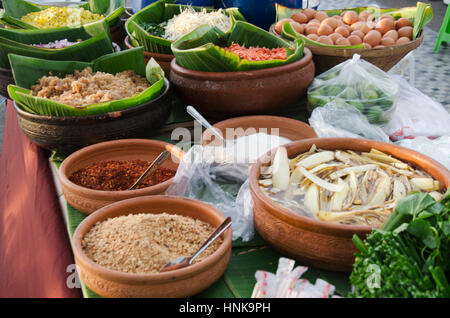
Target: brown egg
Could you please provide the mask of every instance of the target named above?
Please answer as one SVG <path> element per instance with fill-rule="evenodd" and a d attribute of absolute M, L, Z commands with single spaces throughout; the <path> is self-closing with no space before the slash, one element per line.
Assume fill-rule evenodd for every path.
<path fill-rule="evenodd" d="M 333 42 L 328 36 L 322 35 L 323 36 L 319 36 L 318 41 L 318 42 L 329 45 L 333 45 L 334 44 Z"/>
<path fill-rule="evenodd" d="M 373 23 L 365 22 L 367 23 L 363 24 L 359 30 L 363 32 L 365 34 L 366 34 L 370 31 L 373 30 L 375 25 Z"/>
<path fill-rule="evenodd" d="M 410 39 L 412 38 L 413 30 L 414 29 L 410 26 L 406 26 L 399 29 L 398 30 L 398 35 L 401 39 L 401 37 L 406 37 Z"/>
<path fill-rule="evenodd" d="M 349 33 L 350 34 L 353 30 L 352 31 L 351 26 L 344 23 L 344 24 L 341 25 L 341 27 L 344 27 Z"/>
<path fill-rule="evenodd" d="M 328 16 L 326 12 L 322 11 L 317 11 L 314 16 L 314 18 L 320 21 L 322 21 L 327 18 L 328 18 Z"/>
<path fill-rule="evenodd" d="M 304 34 L 308 35 L 311 34 L 317 34 L 318 30 L 318 27 L 314 25 L 310 25 L 305 28 Z"/>
<path fill-rule="evenodd" d="M 366 43 L 364 43 L 364 44 L 366 48 L 367 49 L 371 49 L 372 47 L 370 44 Z"/>
<path fill-rule="evenodd" d="M 410 39 L 407 37 L 401 37 L 397 40 L 396 45 L 398 45 L 405 44 L 410 42 Z"/>
<path fill-rule="evenodd" d="M 360 21 L 353 23 L 351 26 L 352 31 L 359 30 L 362 26 L 363 25 L 367 24 L 363 21 Z"/>
<path fill-rule="evenodd" d="M 348 39 L 351 45 L 356 45 L 362 43 L 362 39 L 358 36 L 356 35 L 351 35 L 346 39 Z"/>
<path fill-rule="evenodd" d="M 388 14 L 382 14 L 379 18 L 379 20 L 385 19 L 389 19 L 394 21 L 395 23 L 395 19 L 392 15 Z"/>
<path fill-rule="evenodd" d="M 283 33 L 282 32 L 282 27 L 285 22 L 293 22 L 293 20 L 289 18 L 284 18 L 286 19 L 283 19 L 277 22 L 275 26 L 275 31 L 279 34 Z"/>
<path fill-rule="evenodd" d="M 342 22 L 342 16 L 338 15 L 335 15 L 330 18 L 332 18 Z"/>
<path fill-rule="evenodd" d="M 372 14 L 368 11 L 362 11 L 359 15 L 359 20 L 362 21 L 367 21 L 371 15 Z"/>
<path fill-rule="evenodd" d="M 381 43 L 382 45 L 387 46 L 395 45 L 396 41 L 392 38 L 390 37 L 386 37 L 386 36 L 382 38 Z"/>
<path fill-rule="evenodd" d="M 333 30 L 337 28 L 339 26 L 339 22 L 341 22 L 337 20 L 332 18 L 328 18 L 324 19 L 321 23 L 321 25 L 326 25 L 330 26 Z"/>
<path fill-rule="evenodd" d="M 389 31 L 395 29 L 395 24 L 394 20 L 388 19 L 389 18 L 385 18 L 380 20 L 379 20 L 376 25 L 375 30 L 379 31 L 382 34 L 384 34 Z"/>
<path fill-rule="evenodd" d="M 341 46 L 350 46 L 351 44 L 351 42 L 346 38 L 342 37 L 338 39 L 337 40 L 335 44 Z"/>
<path fill-rule="evenodd" d="M 333 34 L 333 30 L 330 26 L 326 25 L 321 25 L 318 29 L 317 35 L 318 34 L 320 36 L 325 35 L 327 36 L 331 34 L 332 32 Z"/>
<path fill-rule="evenodd" d="M 314 41 L 317 41 L 319 37 L 317 34 L 313 33 L 312 33 L 308 35 L 307 34 L 307 38 L 308 38 Z"/>
<path fill-rule="evenodd" d="M 348 10 L 350 11 L 346 11 L 342 17 L 343 22 L 349 25 L 351 25 L 356 22 L 359 21 L 358 14 L 354 11 Z"/>
<path fill-rule="evenodd" d="M 340 34 L 344 37 L 348 37 L 349 36 L 349 32 L 345 27 L 341 26 L 337 28 L 336 28 L 335 32 Z"/>
<path fill-rule="evenodd" d="M 380 42 L 382 38 L 381 33 L 375 30 L 370 30 L 365 36 L 363 40 L 364 43 L 367 43 L 371 45 L 371 47 L 373 47 L 377 46 Z"/>
<path fill-rule="evenodd" d="M 299 23 L 304 24 L 302 23 L 307 23 L 308 21 L 308 19 L 305 14 L 301 13 L 294 13 L 291 18 L 293 20 Z"/>
<path fill-rule="evenodd" d="M 304 27 L 303 25 L 295 21 L 290 23 L 294 30 L 298 33 L 303 34 L 304 32 Z"/>
<path fill-rule="evenodd" d="M 387 32 L 383 35 L 383 38 L 388 37 L 392 38 L 394 41 L 395 43 L 398 39 L 398 32 L 395 30 L 391 30 Z"/>
<path fill-rule="evenodd" d="M 342 35 L 338 33 L 333 33 L 329 35 L 329 38 L 334 42 L 332 43 L 336 43 L 336 40 L 341 37 L 342 37 Z"/>
<path fill-rule="evenodd" d="M 308 23 L 310 25 L 315 25 L 320 26 L 321 22 L 319 20 L 315 19 L 311 19 Z"/>
<path fill-rule="evenodd" d="M 365 35 L 362 31 L 358 30 L 354 31 L 350 34 L 352 35 L 355 35 L 359 37 L 360 37 L 361 41 L 363 39 Z"/>
<path fill-rule="evenodd" d="M 309 20 L 313 19 L 316 12 L 314 9 L 309 8 L 302 10 L 302 13 L 306 15 L 308 19 Z"/>
<path fill-rule="evenodd" d="M 399 19 L 395 22 L 395 26 L 397 30 L 403 27 L 408 26 L 412 26 L 412 24 L 410 20 L 406 18 L 401 18 Z"/>

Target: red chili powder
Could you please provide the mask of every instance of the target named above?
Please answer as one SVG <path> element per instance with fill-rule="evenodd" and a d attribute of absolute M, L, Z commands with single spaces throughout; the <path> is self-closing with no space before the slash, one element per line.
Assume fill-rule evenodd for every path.
<path fill-rule="evenodd" d="M 287 57 L 286 48 L 277 48 L 269 49 L 264 47 L 260 48 L 261 47 L 255 47 L 251 46 L 247 49 L 245 46 L 241 46 L 237 43 L 233 43 L 230 47 L 224 49 L 229 51 L 238 55 L 242 59 L 253 61 L 260 61 L 278 59 L 285 60 Z"/>
<path fill-rule="evenodd" d="M 109 160 L 105 161 L 101 161 L 90 164 L 86 167 L 75 172 L 68 179 L 78 185 L 91 189 L 109 191 L 120 191 L 129 189 L 149 166 L 150 162 L 139 160 L 120 161 L 114 160 Z M 155 185 L 171 179 L 175 175 L 176 171 L 168 168 L 159 167 L 147 176 L 137 188 L 139 189 Z"/>

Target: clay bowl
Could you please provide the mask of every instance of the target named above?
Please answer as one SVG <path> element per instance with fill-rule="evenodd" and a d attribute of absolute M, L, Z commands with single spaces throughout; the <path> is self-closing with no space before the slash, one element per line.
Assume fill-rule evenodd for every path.
<path fill-rule="evenodd" d="M 189 70 L 177 64 L 176 59 L 172 59 L 171 66 L 170 80 L 176 91 L 185 102 L 196 107 L 198 111 L 209 118 L 222 119 L 243 115 L 262 114 L 283 109 L 303 95 L 314 78 L 315 69 L 310 49 L 305 48 L 303 58 L 290 64 L 282 66 L 259 70 L 235 72 L 203 72 Z"/>
<path fill-rule="evenodd" d="M 34 143 L 41 147 L 67 154 L 77 150 L 88 145 L 110 140 L 127 138 L 146 137 L 155 132 L 164 124 L 170 115 L 171 107 L 171 95 L 169 92 L 170 84 L 166 78 L 164 89 L 160 96 L 146 103 L 120 111 L 97 115 L 85 116 L 59 117 L 38 115 L 27 112 L 16 103 L 14 103 L 19 125 L 25 135 Z"/>
<path fill-rule="evenodd" d="M 153 57 L 159 65 L 160 65 L 164 72 L 166 77 L 168 77 L 170 73 L 171 67 L 171 62 L 173 58 L 174 60 L 174 55 L 170 54 L 153 53 L 153 52 L 144 51 L 144 58 L 146 63 Z M 135 47 L 130 43 L 129 36 L 126 36 L 124 42 L 127 48 L 130 49 Z"/>
<path fill-rule="evenodd" d="M 351 272 L 354 261 L 354 253 L 358 251 L 352 242 L 352 236 L 356 234 L 363 239 L 372 229 L 367 226 L 357 226 L 334 224 L 298 215 L 269 199 L 259 187 L 258 182 L 262 166 L 269 165 L 275 149 L 260 158 L 251 168 L 249 179 L 251 192 L 254 204 L 254 223 L 257 230 L 262 237 L 283 254 L 293 258 L 305 264 L 332 271 Z M 405 148 L 391 144 L 371 140 L 347 138 L 318 138 L 314 139 L 305 139 L 287 144 L 286 147 L 289 157 L 308 151 L 314 143 L 319 149 L 338 150 L 370 151 L 371 148 L 375 148 L 426 171 L 448 189 L 450 185 L 450 171 L 440 164 L 426 156 Z"/>
<path fill-rule="evenodd" d="M 211 206 L 199 201 L 183 197 L 157 195 L 135 198 L 115 203 L 101 209 L 92 214 L 81 222 L 74 233 L 72 245 L 76 263 L 79 267 L 78 273 L 82 281 L 93 291 L 99 295 L 105 297 L 187 297 L 197 294 L 210 286 L 223 274 L 227 267 L 230 259 L 232 233 L 230 228 L 222 234 L 223 242 L 215 252 L 200 262 L 181 269 L 163 273 L 149 274 L 140 274 L 124 273 L 103 267 L 94 262 L 83 253 L 81 246 L 81 240 L 96 222 L 105 220 L 109 218 L 138 213 L 166 213 L 187 216 L 210 223 L 213 227 L 217 227 L 225 218 L 223 214 Z"/>
<path fill-rule="evenodd" d="M 309 138 L 313 138 L 317 137 L 315 131 L 307 124 L 297 120 L 285 117 L 275 116 L 255 115 L 257 116 L 243 116 L 221 121 L 212 126 L 219 130 L 226 139 L 234 139 L 240 137 L 249 135 L 260 132 L 261 133 L 274 134 L 294 141 Z M 221 146 L 222 142 L 216 139 L 209 130 L 205 130 L 202 135 L 202 145 Z M 235 129 L 231 135 L 227 135 L 226 130 L 230 128 Z"/>
<path fill-rule="evenodd" d="M 59 179 L 61 183 L 63 195 L 68 203 L 72 206 L 85 214 L 89 214 L 105 206 L 115 202 L 135 197 L 159 194 L 163 194 L 170 185 L 173 179 L 171 179 L 159 184 L 141 189 L 120 191 L 107 191 L 95 190 L 80 186 L 70 181 L 69 178 L 74 172 L 85 167 L 89 164 L 97 161 L 110 160 L 131 160 L 138 159 L 152 162 L 159 154 L 165 150 L 169 150 L 173 155 L 163 163 L 162 167 L 168 168 L 176 170 L 183 153 L 182 150 L 175 146 L 161 141 L 142 139 L 123 139 L 112 141 L 104 142 L 86 147 L 72 154 L 65 159 L 61 165 L 59 171 Z"/>
<path fill-rule="evenodd" d="M 387 72 L 401 60 L 405 56 L 411 51 L 417 48 L 422 44 L 424 36 L 423 32 L 417 39 L 405 44 L 385 47 L 381 48 L 363 49 L 351 49 L 327 47 L 323 47 L 311 44 L 305 42 L 305 46 L 311 50 L 313 54 L 313 58 L 316 68 L 316 76 L 347 60 L 352 58 L 354 54 L 359 54 L 361 58 L 371 63 L 386 72 Z M 274 29 L 275 24 L 273 24 L 270 29 L 273 34 L 279 35 Z"/>

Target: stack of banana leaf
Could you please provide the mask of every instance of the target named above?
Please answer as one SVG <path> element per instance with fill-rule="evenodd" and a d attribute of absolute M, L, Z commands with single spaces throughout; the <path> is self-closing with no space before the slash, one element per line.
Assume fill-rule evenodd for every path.
<path fill-rule="evenodd" d="M 25 29 L 37 29 L 37 28 L 21 20 L 21 18 L 31 12 L 36 12 L 44 10 L 51 6 L 45 5 L 38 5 L 32 2 L 21 0 L 2 0 L 4 10 L 0 10 L 0 22 L 9 27 Z M 109 26 L 113 26 L 118 23 L 120 16 L 124 13 L 123 0 L 87 0 L 86 4 L 76 6 L 87 10 L 93 13 L 105 16 L 105 20 Z"/>
<path fill-rule="evenodd" d="M 429 4 L 418 2 L 416 7 L 392 8 L 381 8 L 373 6 L 352 8 L 343 9 L 323 10 L 328 16 L 339 15 L 344 11 L 348 10 L 352 10 L 358 13 L 358 14 L 364 11 L 369 11 L 376 18 L 384 14 L 390 14 L 397 20 L 400 18 L 409 18 L 413 23 L 413 34 L 412 39 L 414 40 L 420 35 L 423 28 L 433 17 L 433 13 L 432 6 Z M 329 45 L 312 40 L 303 35 L 296 32 L 289 23 L 284 23 L 282 30 L 282 36 L 288 40 L 292 40 L 302 38 L 307 45 L 311 45 L 324 47 L 341 48 L 361 49 L 365 48 L 364 44 L 345 46 Z M 295 9 L 289 8 L 280 4 L 276 3 L 276 21 L 279 21 L 285 18 L 290 18 L 295 13 L 301 12 L 303 9 Z"/>
<path fill-rule="evenodd" d="M 142 26 L 149 23 L 156 24 L 160 24 L 169 20 L 189 6 L 184 5 L 174 4 L 172 0 L 160 0 L 144 8 L 129 18 L 125 24 L 126 31 L 130 38 L 130 41 L 133 46 L 143 46 L 146 51 L 154 53 L 168 54 L 172 54 L 171 45 L 173 42 L 160 36 L 151 34 Z M 224 13 L 228 15 L 232 21 L 240 20 L 245 21 L 245 19 L 237 8 L 229 8 L 224 10 Z M 205 8 L 192 6 L 193 10 L 200 11 Z M 206 8 L 207 13 L 215 10 L 211 8 Z"/>
<path fill-rule="evenodd" d="M 304 42 L 300 39 L 293 42 L 289 42 L 266 31 L 246 22 L 240 21 L 236 21 L 233 25 L 229 33 L 225 33 L 216 27 L 203 26 L 199 27 L 172 44 L 171 48 L 179 65 L 185 68 L 197 71 L 214 72 L 230 72 L 262 69 L 284 65 L 297 61 L 303 57 Z M 284 60 L 278 59 L 259 61 L 253 61 L 242 59 L 236 54 L 224 49 L 234 43 L 247 47 L 251 46 L 255 47 L 278 48 L 286 48 L 287 58 Z"/>
<path fill-rule="evenodd" d="M 141 105 L 157 97 L 162 93 L 164 86 L 164 73 L 155 61 L 151 59 L 146 66 L 142 47 L 129 50 L 105 55 L 91 62 L 65 61 L 54 61 L 22 56 L 13 54 L 9 55 L 11 65 L 16 85 L 8 85 L 8 92 L 12 99 L 18 103 L 21 108 L 30 113 L 49 116 L 83 116 L 107 113 L 107 112 L 118 111 Z M 31 91 L 31 87 L 36 84 L 39 79 L 50 74 L 59 77 L 64 77 L 75 72 L 84 70 L 87 67 L 91 67 L 94 72 L 99 71 L 114 74 L 128 70 L 132 70 L 137 74 L 144 77 L 148 80 L 151 86 L 142 92 L 131 97 L 112 101 L 93 104 L 81 107 L 75 107 L 63 104 L 49 99 L 33 96 Z"/>

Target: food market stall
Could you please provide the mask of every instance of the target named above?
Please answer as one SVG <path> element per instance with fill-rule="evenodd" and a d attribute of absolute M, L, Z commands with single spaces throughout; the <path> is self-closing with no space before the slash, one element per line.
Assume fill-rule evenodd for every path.
<path fill-rule="evenodd" d="M 157 56 L 150 56 L 146 62 L 142 48 L 127 49 L 120 53 L 110 53 L 98 58 L 92 58 L 87 61 L 73 62 L 69 63 L 65 60 L 48 63 L 45 68 L 39 67 L 33 68 L 43 63 L 43 58 L 36 56 L 9 55 L 9 60 L 15 79 L 15 85 L 9 86 L 9 94 L 16 103 L 15 106 L 12 101 L 8 101 L 5 135 L 5 142 L 3 146 L 0 173 L 6 182 L 2 183 L 3 194 L 1 205 L 6 214 L 0 223 L 2 229 L 1 236 L 16 237 L 9 242 L 2 240 L 0 245 L 2 252 L 20 248 L 23 252 L 24 256 L 30 253 L 34 255 L 34 263 L 38 264 L 41 256 L 32 253 L 39 247 L 50 245 L 45 255 L 52 273 L 60 273 L 58 278 L 49 278 L 44 265 L 37 266 L 34 276 L 44 274 L 41 281 L 33 281 L 26 283 L 20 273 L 20 269 L 15 269 L 16 259 L 10 256 L 3 258 L 0 270 L 10 270 L 13 274 L 2 284 L 1 295 L 8 296 L 8 292 L 3 286 L 14 286 L 16 281 L 20 281 L 24 284 L 10 295 L 47 296 L 57 296 L 73 297 L 80 296 L 77 288 L 68 288 L 70 284 L 78 286 L 78 278 L 73 273 L 74 269 L 69 267 L 74 261 L 71 254 L 72 249 L 65 235 L 66 230 L 75 254 L 76 264 L 81 267 L 81 289 L 84 297 L 98 297 L 103 291 L 103 296 L 172 296 L 168 295 L 154 294 L 155 290 L 142 290 L 136 293 L 137 288 L 133 288 L 133 279 L 126 275 L 122 284 L 127 284 L 127 288 L 114 287 L 117 293 L 110 294 L 101 288 L 122 276 L 109 276 L 103 281 L 99 280 L 99 266 L 90 267 L 92 262 L 86 259 L 81 239 L 86 236 L 90 228 L 98 221 L 105 221 L 110 212 L 115 217 L 123 215 L 121 211 L 134 211 L 142 213 L 150 206 L 155 210 L 158 204 L 158 193 L 162 194 L 166 193 L 175 194 L 165 188 L 153 193 L 136 192 L 132 194 L 133 200 L 123 204 L 119 202 L 108 205 L 109 203 L 128 198 L 117 199 L 114 194 L 111 202 L 97 206 L 88 201 L 90 197 L 82 197 L 88 190 L 76 193 L 77 189 L 92 186 L 84 183 L 82 178 L 78 178 L 78 187 L 68 188 L 68 183 L 61 177 L 62 173 L 69 179 L 74 176 L 78 168 L 79 175 L 98 169 L 92 158 L 87 160 L 83 159 L 81 151 L 86 151 L 94 149 L 92 154 L 98 154 L 102 152 L 91 147 L 103 145 L 99 141 L 111 139 L 124 139 L 137 134 L 152 140 L 156 139 L 166 146 L 146 155 L 141 154 L 135 144 L 130 150 L 123 150 L 128 144 L 119 145 L 123 152 L 115 158 L 113 151 L 115 140 L 105 146 L 108 151 L 107 155 L 94 160 L 104 160 L 130 160 L 141 159 L 147 161 L 143 165 L 148 164 L 161 151 L 176 142 L 169 136 L 173 129 L 186 127 L 193 130 L 192 122 L 185 112 L 185 104 L 190 103 L 188 90 L 194 91 L 196 87 L 183 77 L 193 80 L 193 75 L 188 73 L 196 72 L 194 80 L 207 81 L 211 80 L 200 77 L 212 70 L 205 70 L 201 60 L 208 60 L 212 62 L 205 67 L 213 67 L 217 76 L 216 80 L 223 81 L 221 73 L 243 71 L 249 73 L 259 74 L 263 72 L 268 73 L 280 67 L 285 72 L 301 72 L 308 64 L 304 62 L 300 68 L 289 69 L 292 65 L 307 58 L 309 49 L 303 47 L 304 43 L 296 39 L 290 42 L 270 32 L 261 32 L 243 20 L 236 19 L 231 15 L 227 15 L 233 25 L 219 32 L 216 28 L 201 27 L 175 41 L 170 42 L 169 48 L 176 58 L 176 62 L 171 61 L 172 71 L 169 76 L 163 73 L 157 62 Z M 318 295 L 311 291 L 307 294 L 317 297 L 327 297 L 333 294 L 343 297 L 348 296 L 353 284 L 363 277 L 363 266 L 356 268 L 351 277 L 348 272 L 352 270 L 353 258 L 352 254 L 346 258 L 350 263 L 340 269 L 339 264 L 328 257 L 334 253 L 327 251 L 323 260 L 317 260 L 318 253 L 312 256 L 300 248 L 299 255 L 291 248 L 300 241 L 294 239 L 300 234 L 293 235 L 294 243 L 289 243 L 289 230 L 278 227 L 274 228 L 274 224 L 279 224 L 277 220 L 255 216 L 254 222 L 257 232 L 251 240 L 235 240 L 231 243 L 231 231 L 226 232 L 228 236 L 223 236 L 222 246 L 227 242 L 227 248 L 216 249 L 224 255 L 219 259 L 226 260 L 229 256 L 229 263 L 221 264 L 217 263 L 211 268 L 216 269 L 217 281 L 206 283 L 207 290 L 202 285 L 192 294 L 172 294 L 177 296 L 216 297 L 237 297 L 264 296 L 264 291 L 259 290 L 262 283 L 259 279 L 258 271 L 264 271 L 268 273 L 275 273 L 279 269 L 286 265 L 284 257 L 288 256 L 296 259 L 298 265 L 310 265 L 307 271 L 303 274 L 306 269 L 302 268 L 298 273 L 294 271 L 298 277 L 306 278 L 312 285 L 307 287 L 312 290 L 319 290 Z M 285 157 L 280 154 L 272 153 L 277 157 L 286 159 L 308 151 L 316 143 L 320 149 L 347 149 L 361 152 L 361 161 L 358 165 L 366 165 L 364 172 L 377 169 L 372 162 L 366 162 L 367 158 L 371 160 L 379 159 L 378 165 L 381 166 L 392 163 L 392 167 L 387 168 L 388 174 L 392 174 L 392 169 L 407 170 L 412 172 L 408 175 L 417 178 L 431 180 L 430 190 L 426 191 L 427 187 L 416 180 L 416 187 L 427 192 L 437 192 L 442 195 L 448 187 L 450 178 L 448 170 L 438 163 L 424 156 L 418 155 L 401 148 L 393 150 L 384 145 L 375 143 L 371 146 L 356 146 L 348 148 L 348 140 L 340 141 L 342 148 L 329 148 L 323 143 L 328 138 L 316 139 L 309 145 L 302 144 L 302 139 L 315 137 L 319 134 L 315 132 L 310 127 L 304 124 L 293 129 L 297 134 L 286 135 L 281 131 L 288 119 L 279 124 L 272 118 L 272 127 L 280 128 L 280 136 L 295 142 L 289 147 Z M 113 73 L 116 76 L 131 69 L 134 73 L 131 82 L 143 84 L 127 96 L 119 96 L 123 103 L 116 103 L 112 100 L 95 100 L 90 103 L 102 102 L 95 107 L 84 109 L 65 107 L 60 105 L 68 105 L 68 99 L 49 99 L 47 84 L 56 78 L 45 78 L 50 73 L 57 74 L 63 82 L 74 78 L 72 74 L 83 77 L 87 80 L 98 75 Z M 274 91 L 253 107 L 247 102 L 233 110 L 225 112 L 218 111 L 227 108 L 234 88 L 224 85 L 219 92 L 213 92 L 218 96 L 222 93 L 224 103 L 215 109 L 202 104 L 198 96 L 206 97 L 206 93 L 199 91 L 192 95 L 198 99 L 192 99 L 202 112 L 215 122 L 220 119 L 244 115 L 248 109 L 252 115 L 256 112 L 260 114 L 281 116 L 306 122 L 310 114 L 307 109 L 306 88 L 313 82 L 314 72 L 308 71 L 298 76 L 305 83 L 298 83 L 285 91 L 295 91 L 297 95 L 292 95 L 291 99 L 278 104 L 273 102 L 267 106 L 262 103 L 267 101 Z M 106 126 L 102 128 L 111 118 L 126 119 L 127 109 L 150 102 L 151 107 L 143 107 L 150 111 L 161 105 L 161 111 L 146 118 L 139 129 L 133 131 L 127 123 L 116 126 Z M 80 136 L 79 132 L 67 136 L 65 128 L 59 128 L 53 131 L 53 144 L 48 142 L 48 138 L 37 139 L 36 123 L 42 127 L 46 124 L 46 129 L 41 129 L 41 135 L 48 135 L 55 123 L 51 120 L 60 117 L 72 118 L 81 117 L 73 125 L 84 125 L 81 132 L 89 131 L 87 136 Z M 254 204 L 254 210 L 262 211 L 265 204 L 258 201 L 261 196 L 259 184 L 271 191 L 275 188 L 279 189 L 283 187 L 279 184 L 275 187 L 277 177 L 268 174 L 263 176 L 259 183 L 254 172 L 250 172 L 250 189 Z M 270 56 L 278 51 L 265 52 L 269 57 L 265 61 L 249 62 L 239 65 L 240 59 L 249 61 L 254 53 L 246 51 L 258 45 L 272 47 L 276 50 L 285 47 L 286 56 L 280 60 L 290 60 L 286 65 L 274 63 Z M 41 239 L 35 242 L 31 240 L 12 247 L 7 244 L 17 244 L 18 236 L 17 228 L 34 228 L 39 224 L 46 232 L 40 235 Z M 310 171 L 305 169 L 318 168 L 314 172 L 319 174 L 318 165 L 323 164 L 335 165 L 330 159 L 316 163 L 311 166 L 300 164 L 300 172 L 315 184 L 325 181 L 325 188 L 334 182 L 332 178 L 328 180 L 317 181 L 318 176 L 309 175 Z M 351 251 L 356 252 L 357 248 L 364 254 L 364 244 L 356 239 L 349 235 L 347 239 Z M 224 191 L 234 197 L 238 196 L 241 183 L 238 182 Z M 253 32 L 253 38 L 260 36 L 260 43 L 249 43 L 245 36 Z M 197 167 L 192 163 L 181 161 L 180 166 L 184 167 L 185 171 Z M 225 213 L 205 195 L 204 201 L 215 207 L 219 214 Z M 26 209 L 35 212 L 27 221 L 21 217 Z M 376 185 L 385 184 L 385 172 L 379 172 L 378 178 L 382 181 L 377 181 Z M 232 45 L 220 46 L 226 35 L 228 42 L 238 42 L 238 47 Z M 310 186 L 305 193 L 298 193 L 302 196 L 309 196 L 317 187 Z M 27 189 L 28 193 L 19 196 L 11 189 Z M 226 51 L 237 54 L 244 52 L 248 56 L 237 59 Z M 197 264 L 193 264 L 191 268 L 199 271 L 198 275 L 202 274 L 200 270 L 202 260 Z M 28 139 L 41 146 L 54 150 L 51 154 L 32 143 Z M 370 231 L 370 227 L 363 227 L 361 239 Z M 77 155 L 74 167 L 68 168 L 72 157 Z M 59 203 L 62 212 L 63 220 L 56 212 L 58 208 L 55 203 Z M 177 188 L 173 187 L 168 189 L 179 195 L 184 195 Z M 178 95 L 173 95 L 172 91 L 168 92 L 168 86 L 174 86 Z M 150 200 L 142 206 L 138 201 L 141 194 L 144 200 Z M 132 46 L 143 45 L 137 36 Z M 365 244 L 376 244 L 377 238 L 374 233 L 371 241 Z M 4 154 L 9 153 L 16 153 L 16 161 Z M 168 179 L 157 179 L 158 186 L 164 184 Z M 378 219 L 378 227 L 385 223 L 387 218 Z M 371 296 L 361 289 L 361 293 L 353 296 Z M 332 219 L 335 215 L 320 215 L 325 219 Z M 437 227 L 434 223 L 443 220 L 424 220 Z M 128 184 L 119 191 L 126 195 Z M 392 231 L 400 224 L 389 223 Z M 434 273 L 438 276 L 443 276 L 436 266 Z M 277 79 L 276 83 L 283 83 L 287 86 L 292 84 Z M 94 219 L 93 215 L 104 215 L 103 219 Z M 283 159 L 273 159 L 273 165 L 279 166 L 277 162 Z M 175 292 L 183 288 L 174 286 L 171 290 Z M 134 34 L 135 29 L 127 30 L 129 36 Z M 136 173 L 135 179 L 142 172 L 143 166 Z M 175 178 L 174 185 L 179 185 L 180 178 Z M 371 123 L 379 121 L 377 115 L 375 120 L 368 118 Z M 235 127 L 228 122 L 223 128 Z M 405 192 L 407 185 L 402 185 L 404 191 L 399 190 L 399 194 Z M 339 145 L 339 140 L 333 140 L 332 145 Z M 292 261 L 287 261 L 291 271 L 293 266 Z M 213 43 L 217 45 L 205 49 L 209 43 Z M 116 116 L 100 116 L 106 112 Z M 173 166 L 173 171 L 177 169 L 181 174 L 181 169 L 177 166 Z M 113 132 L 118 130 L 120 135 L 112 136 Z M 377 197 L 370 197 L 369 201 L 377 201 Z M 337 204 L 337 199 L 332 199 L 330 204 Z M 283 211 L 284 207 L 276 207 L 276 211 Z M 40 117 L 45 118 L 47 122 L 39 122 Z M 90 118 L 83 123 L 83 115 Z M 335 290 L 331 290 L 329 286 L 323 282 L 331 284 Z M 425 36 L 422 46 L 426 45 L 427 37 Z M 238 66 L 243 68 L 229 69 L 230 65 L 234 67 Z M 163 107 L 170 104 L 171 109 L 167 110 Z M 439 293 L 434 294 L 430 292 L 429 296 L 436 297 Z M 272 184 L 263 181 L 266 179 L 272 180 Z M 433 196 L 433 200 L 438 200 L 442 197 Z M 93 191 L 108 192 L 98 188 Z M 154 123 L 149 124 L 150 118 L 154 118 Z M 95 144 L 84 148 L 80 145 Z M 271 73 L 262 77 L 274 77 Z M 389 295 L 377 294 L 378 298 Z M 149 193 L 154 197 L 145 199 Z M 21 128 L 29 139 L 22 135 Z M 297 161 L 304 160 L 309 158 L 297 158 Z M 235 218 L 232 223 L 237 227 L 237 223 Z M 211 221 L 210 226 L 219 225 Z M 262 91 L 255 91 L 255 97 Z M 137 123 L 135 117 L 130 123 Z M 145 191 L 145 188 L 131 191 Z M 144 45 L 145 52 L 150 48 Z M 94 212 L 103 207 L 100 213 Z M 176 210 L 174 202 L 171 209 Z M 163 210 L 159 209 L 159 213 L 165 212 L 163 206 Z M 313 53 L 308 59 L 315 58 Z M 109 161 L 109 165 L 118 163 Z M 213 262 L 212 256 L 207 262 Z M 97 262 L 101 263 L 103 259 L 99 258 Z M 284 293 L 274 294 L 280 297 Z M 375 90 L 377 96 L 382 94 Z M 148 184 L 150 190 L 154 185 Z M 424 210 L 426 206 L 422 206 L 420 211 Z M 125 269 L 115 270 L 119 273 Z M 180 70 L 175 72 L 174 66 Z M 240 79 L 243 84 L 247 80 Z M 179 101 L 180 96 L 185 103 Z M 106 138 L 100 140 L 93 137 Z M 136 158 L 136 154 L 140 154 L 140 158 Z M 420 167 L 419 172 L 413 170 Z M 30 90 L 35 92 L 32 97 Z M 19 119 L 19 126 L 17 122 L 16 115 Z M 90 66 L 90 71 L 84 71 Z M 169 168 L 163 165 L 163 170 Z M 336 174 L 342 173 L 337 169 Z M 59 259 L 56 263 L 51 260 Z M 166 94 L 171 97 L 165 99 Z M 80 148 L 84 149 L 72 153 Z M 188 204 L 186 200 L 181 204 Z M 392 209 L 387 213 L 394 213 Z M 347 218 L 346 222 L 353 222 Z M 55 125 L 64 125 L 59 122 Z M 170 173 L 169 179 L 174 176 Z M 52 179 L 55 185 L 53 190 Z M 344 257 L 335 255 L 335 258 Z M 34 114 L 29 116 L 26 112 Z M 321 220 L 315 222 L 325 223 Z M 323 289 L 328 291 L 320 293 Z M 246 84 L 250 88 L 252 84 Z M 62 137 L 68 137 L 67 141 Z M 128 222 L 134 222 L 131 218 Z M 386 99 L 390 98 L 388 93 Z M 219 121 L 217 128 L 221 125 Z M 71 182 L 76 183 L 73 178 Z M 64 223 L 65 228 L 60 225 Z M 205 259 L 203 266 L 207 263 Z M 287 24 L 283 29 L 288 28 Z M 408 162 L 412 167 L 407 166 Z M 213 228 L 208 229 L 209 233 Z M 91 290 L 96 289 L 97 293 Z M 122 80 L 127 81 L 127 77 Z M 39 85 L 34 84 L 39 81 Z"/>

